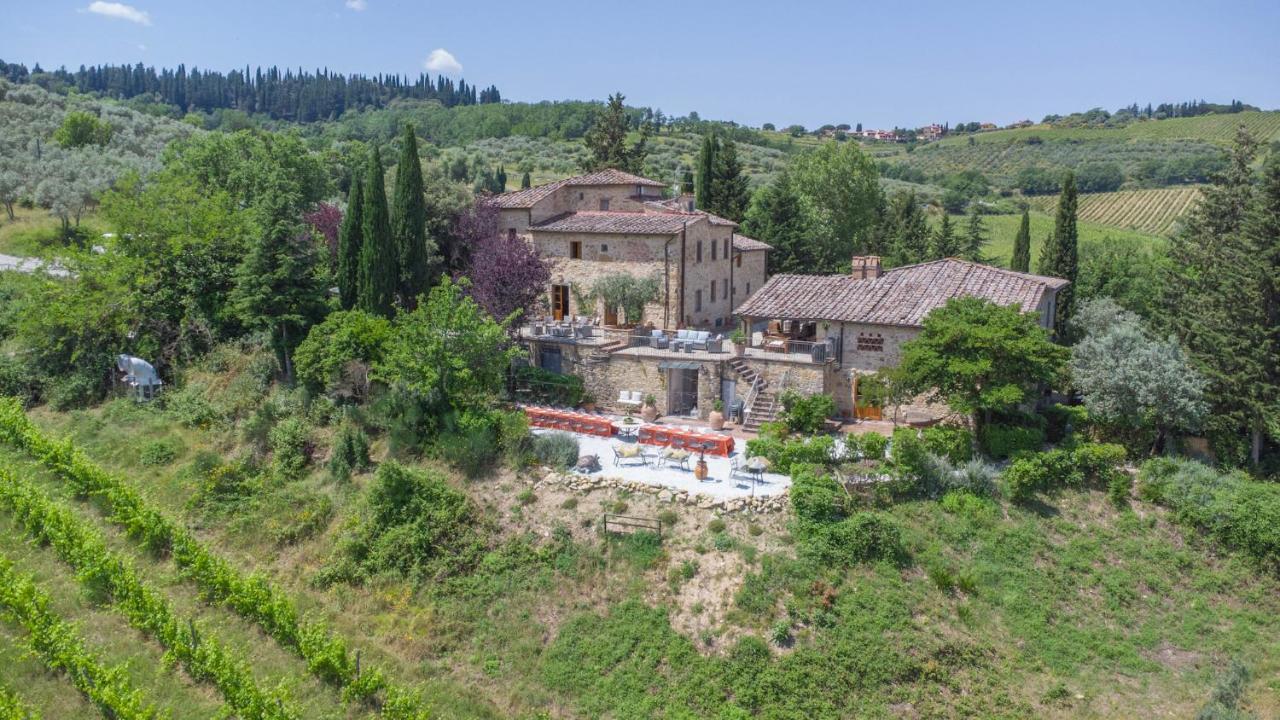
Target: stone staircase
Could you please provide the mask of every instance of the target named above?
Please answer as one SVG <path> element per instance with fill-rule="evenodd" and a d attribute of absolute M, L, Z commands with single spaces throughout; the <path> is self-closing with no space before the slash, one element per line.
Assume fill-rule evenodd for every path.
<path fill-rule="evenodd" d="M 610 355 L 629 346 L 628 342 L 623 339 L 615 339 L 595 347 L 589 355 L 584 359 L 586 363 L 594 365 L 603 363 L 608 361 Z"/>
<path fill-rule="evenodd" d="M 776 391 L 770 389 L 767 381 L 760 377 L 758 391 L 750 406 L 747 410 L 747 419 L 743 426 L 746 430 L 757 432 L 762 423 L 776 421 L 779 406 Z M 761 375 L 754 369 L 741 357 L 734 357 L 727 363 L 745 385 L 751 387 Z"/>

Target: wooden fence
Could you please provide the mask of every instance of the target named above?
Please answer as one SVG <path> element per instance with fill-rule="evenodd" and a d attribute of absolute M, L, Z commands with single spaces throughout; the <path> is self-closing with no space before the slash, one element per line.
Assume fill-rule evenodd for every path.
<path fill-rule="evenodd" d="M 626 534 L 642 531 L 655 532 L 660 538 L 662 535 L 662 522 L 654 518 L 644 518 L 607 513 L 603 514 L 602 526 L 605 533 Z"/>

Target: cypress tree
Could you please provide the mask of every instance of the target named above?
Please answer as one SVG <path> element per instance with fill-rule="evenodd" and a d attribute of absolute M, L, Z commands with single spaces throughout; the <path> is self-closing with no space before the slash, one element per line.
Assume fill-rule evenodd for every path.
<path fill-rule="evenodd" d="M 360 256 L 363 244 L 363 196 L 361 179 L 357 177 L 352 180 L 347 205 L 347 210 L 340 228 L 338 244 L 337 277 L 341 306 L 343 310 L 350 310 L 358 304 Z"/>
<path fill-rule="evenodd" d="M 971 262 L 982 263 L 987 261 L 982 251 L 987 241 L 981 213 L 975 204 L 971 204 L 963 252 L 963 257 Z"/>
<path fill-rule="evenodd" d="M 359 291 L 357 305 L 363 311 L 386 317 L 393 315 L 395 293 L 399 276 L 396 247 L 391 234 L 386 197 L 384 171 L 379 152 L 375 145 L 368 163 L 364 192 L 364 205 L 362 221 L 363 244 L 360 255 Z"/>
<path fill-rule="evenodd" d="M 1064 180 L 1058 204 L 1053 235 L 1042 251 L 1038 268 L 1039 274 L 1066 279 L 1071 283 L 1058 292 L 1054 328 L 1058 337 L 1065 339 L 1067 330 L 1074 308 L 1074 286 L 1078 272 L 1077 192 L 1073 173 L 1068 172 Z"/>
<path fill-rule="evenodd" d="M 1030 272 L 1030 224 L 1029 211 L 1024 208 L 1019 229 L 1015 238 L 1010 269 L 1020 272 Z"/>
<path fill-rule="evenodd" d="M 507 179 L 507 175 L 505 171 L 505 167 L 500 164 L 496 174 L 495 191 L 497 193 L 501 193 L 506 191 Z"/>
<path fill-rule="evenodd" d="M 888 265 L 899 266 L 921 262 L 927 258 L 931 238 L 926 219 L 919 206 L 919 200 L 913 191 L 896 193 L 890 200 L 884 214 L 883 243 L 888 252 Z"/>
<path fill-rule="evenodd" d="M 742 172 L 742 167 L 738 160 L 736 145 L 731 139 L 727 139 L 716 149 L 711 180 L 711 199 L 706 209 L 713 213 L 735 221 L 742 220 L 749 199 L 748 180 Z"/>
<path fill-rule="evenodd" d="M 954 228 L 950 220 L 949 214 L 944 212 L 940 225 L 933 235 L 930 250 L 931 259 L 940 259 L 957 256 L 959 250 L 959 244 L 954 232 Z"/>
<path fill-rule="evenodd" d="M 719 148 L 719 142 L 713 133 L 708 133 L 705 137 L 699 156 L 695 178 L 695 192 L 696 206 L 701 209 L 708 209 L 712 202 L 713 186 L 717 152 Z"/>
<path fill-rule="evenodd" d="M 523 173 L 521 181 L 521 189 L 527 189 L 531 187 L 531 174 L 527 171 Z"/>
<path fill-rule="evenodd" d="M 397 292 L 400 306 L 411 309 L 415 306 L 417 297 L 428 290 L 430 274 L 431 254 L 427 246 L 424 185 L 415 133 L 412 124 L 405 124 L 400 157 L 397 170 L 390 224 L 398 264 Z"/>

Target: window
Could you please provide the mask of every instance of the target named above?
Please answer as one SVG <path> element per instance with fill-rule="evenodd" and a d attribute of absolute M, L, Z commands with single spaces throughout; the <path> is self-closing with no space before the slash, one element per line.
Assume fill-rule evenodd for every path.
<path fill-rule="evenodd" d="M 696 247 L 696 262 L 701 263 L 703 255 L 703 250 L 702 241 L 698 240 Z"/>
<path fill-rule="evenodd" d="M 606 244 L 601 244 L 601 252 L 603 253 L 607 253 L 608 251 L 608 245 Z"/>
<path fill-rule="evenodd" d="M 726 237 L 723 241 L 723 256 L 726 260 L 730 258 L 730 239 Z"/>
<path fill-rule="evenodd" d="M 713 261 L 717 260 L 717 244 L 715 241 L 711 241 L 711 260 Z"/>
<path fill-rule="evenodd" d="M 859 333 L 857 340 L 857 350 L 869 352 L 883 352 L 884 344 L 884 338 L 879 334 Z"/>
<path fill-rule="evenodd" d="M 599 211 L 608 211 L 610 202 L 609 198 L 599 198 Z"/>
<path fill-rule="evenodd" d="M 742 255 L 740 254 L 735 257 L 736 262 L 736 266 L 741 269 L 742 263 Z"/>
<path fill-rule="evenodd" d="M 507 232 L 508 240 L 513 241 L 517 238 L 517 232 L 515 228 L 509 228 Z"/>
<path fill-rule="evenodd" d="M 712 279 L 710 287 L 710 300 L 713 304 L 716 301 L 717 293 L 716 294 L 717 281 Z"/>
<path fill-rule="evenodd" d="M 570 241 L 570 259 L 581 259 L 581 242 L 577 241 Z"/>
<path fill-rule="evenodd" d="M 746 286 L 746 294 L 749 295 L 751 294 L 751 283 L 747 281 Z"/>
<path fill-rule="evenodd" d="M 695 312 L 702 312 L 702 289 L 695 290 Z"/>
<path fill-rule="evenodd" d="M 582 201 L 584 198 L 584 194 L 583 192 L 579 192 L 578 199 L 580 201 Z"/>

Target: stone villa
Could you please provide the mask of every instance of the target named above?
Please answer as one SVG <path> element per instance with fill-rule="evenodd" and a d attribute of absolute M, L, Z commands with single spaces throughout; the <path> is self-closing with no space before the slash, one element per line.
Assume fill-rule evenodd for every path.
<path fill-rule="evenodd" d="M 618 171 L 608 170 L 496 196 L 500 230 L 533 243 L 554 266 L 547 294 L 548 318 L 528 323 L 520 332 L 533 364 L 550 371 L 578 375 L 599 405 L 622 410 L 623 393 L 653 394 L 660 414 L 706 417 L 716 400 L 746 410 L 748 428 L 773 418 L 779 394 L 786 389 L 832 395 L 842 415 L 856 414 L 857 377 L 899 363 L 902 344 L 919 334 L 925 315 L 955 296 L 976 296 L 1039 314 L 1042 325 L 1051 326 L 1058 291 L 1068 283 L 1064 280 L 1009 271 L 952 258 L 882 271 L 879 257 L 854 257 L 851 275 L 778 275 L 767 279 L 767 245 L 738 234 L 734 222 L 694 209 L 691 197 L 664 198 L 661 183 Z M 584 291 L 600 278 L 617 273 L 658 280 L 659 292 L 639 318 L 614 317 Z M 736 345 L 723 336 L 740 326 L 746 339 Z M 706 330 L 692 341 L 677 330 Z"/>

